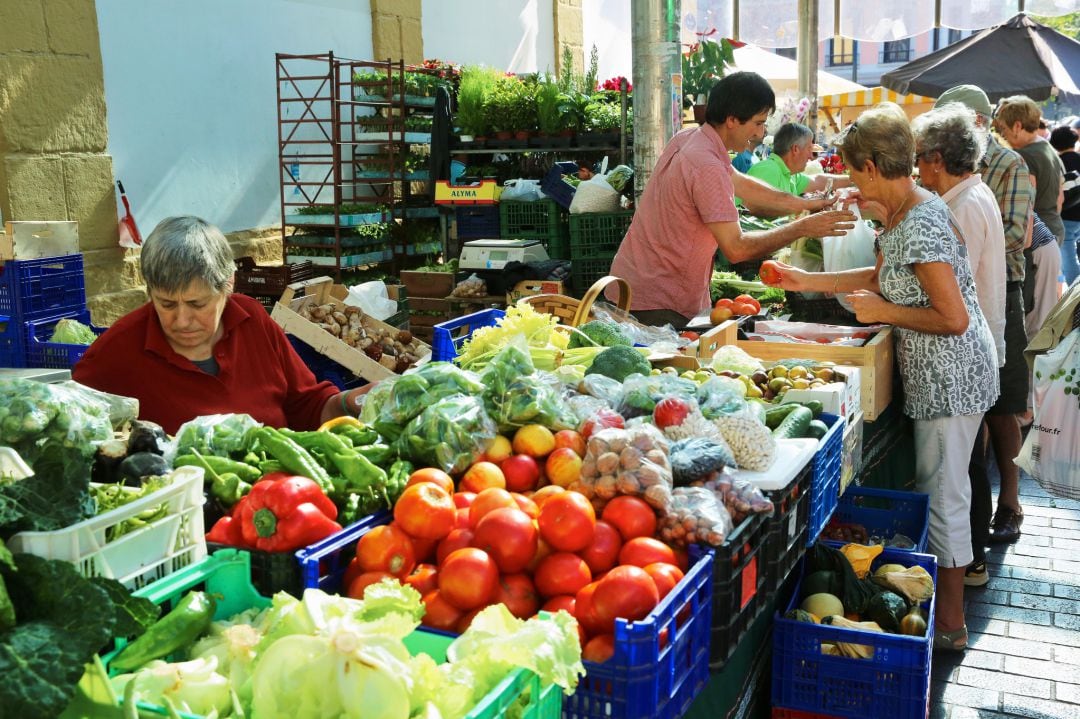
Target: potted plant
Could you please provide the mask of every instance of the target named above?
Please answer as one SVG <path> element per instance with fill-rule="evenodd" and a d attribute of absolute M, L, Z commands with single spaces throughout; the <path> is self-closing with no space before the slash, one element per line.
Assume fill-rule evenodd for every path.
<path fill-rule="evenodd" d="M 503 77 L 498 80 L 484 101 L 484 116 L 488 125 L 498 140 L 509 140 L 513 135 L 515 119 L 521 100 L 519 87 L 520 81 L 512 77 Z"/>
<path fill-rule="evenodd" d="M 458 92 L 457 104 L 456 123 L 462 136 L 462 140 L 467 142 L 475 139 L 480 142 L 489 132 L 484 106 L 488 94 L 492 91 L 498 78 L 498 72 L 482 67 L 472 66 L 463 69 Z"/>
<path fill-rule="evenodd" d="M 557 135 L 563 128 L 562 113 L 559 107 L 561 101 L 559 86 L 552 78 L 546 78 L 537 85 L 536 100 L 536 114 L 538 134 L 543 138 L 547 138 Z"/>
<path fill-rule="evenodd" d="M 620 128 L 621 118 L 620 106 L 612 102 L 593 101 L 586 108 L 586 127 L 589 132 L 598 134 L 606 141 L 612 136 L 617 134 Z"/>
<path fill-rule="evenodd" d="M 591 96 L 580 92 L 562 93 L 560 100 L 559 108 L 563 118 L 564 135 L 568 130 L 570 134 L 576 133 L 581 134 L 585 132 L 588 107 L 592 101 Z"/>
<path fill-rule="evenodd" d="M 537 93 L 538 87 L 534 78 L 526 81 L 519 81 L 517 86 L 514 90 L 516 101 L 512 118 L 512 122 L 515 139 L 526 140 L 538 130 L 537 103 Z"/>
<path fill-rule="evenodd" d="M 684 102 L 684 107 L 694 107 L 696 121 L 700 124 L 704 123 L 705 107 L 709 91 L 725 74 L 729 67 L 734 67 L 733 47 L 725 37 L 718 42 L 702 38 L 701 42 L 691 45 L 690 49 L 682 58 L 682 71 Z"/>

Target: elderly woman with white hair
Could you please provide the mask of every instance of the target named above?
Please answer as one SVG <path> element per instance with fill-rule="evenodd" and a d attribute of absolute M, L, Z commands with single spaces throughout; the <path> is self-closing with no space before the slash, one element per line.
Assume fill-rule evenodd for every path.
<path fill-rule="evenodd" d="M 220 229 L 201 219 L 187 216 L 168 218 L 160 222 L 144 242 L 140 260 L 150 302 L 119 319 L 93 343 L 73 370 L 73 379 L 96 389 L 139 399 L 141 417 L 159 423 L 168 433 L 175 433 L 180 425 L 194 417 L 222 413 L 246 413 L 268 426 L 313 429 L 332 417 L 359 413 L 358 398 L 369 386 L 342 393 L 330 382 L 317 382 L 279 327 L 255 299 L 232 293 L 235 266 L 232 251 Z"/>

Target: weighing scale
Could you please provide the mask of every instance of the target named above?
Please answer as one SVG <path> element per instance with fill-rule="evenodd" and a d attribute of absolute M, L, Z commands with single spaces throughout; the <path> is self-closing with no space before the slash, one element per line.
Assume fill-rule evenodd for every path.
<path fill-rule="evenodd" d="M 539 240 L 531 239 L 478 239 L 466 242 L 463 246 L 458 265 L 461 270 L 502 270 L 509 262 L 533 263 L 547 261 L 549 256 Z"/>

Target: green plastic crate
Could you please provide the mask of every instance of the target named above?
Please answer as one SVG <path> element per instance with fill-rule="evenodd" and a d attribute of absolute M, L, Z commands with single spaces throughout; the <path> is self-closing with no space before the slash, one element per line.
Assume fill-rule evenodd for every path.
<path fill-rule="evenodd" d="M 501 237 L 508 239 L 539 239 L 548 249 L 552 245 L 565 247 L 566 239 L 569 235 L 567 213 L 552 200 L 542 200 L 533 202 L 505 201 L 499 203 Z"/>
<path fill-rule="evenodd" d="M 630 226 L 633 216 L 633 211 L 622 211 L 611 213 L 594 213 L 572 214 L 569 217 L 570 261 L 587 258 L 598 258 L 611 256 L 617 251 Z"/>
<path fill-rule="evenodd" d="M 249 553 L 239 550 L 229 549 L 219 551 L 197 563 L 137 590 L 133 595 L 144 597 L 161 606 L 163 615 L 192 589 L 202 589 L 216 595 L 217 603 L 215 620 L 225 619 L 247 609 L 267 607 L 272 600 L 259 594 L 251 582 Z M 516 669 L 498 684 L 466 715 L 466 719 L 499 719 L 507 716 L 510 708 L 518 704 L 520 697 L 528 693 L 528 704 L 520 710 L 523 719 L 560 719 L 564 694 L 556 684 L 541 687 L 538 675 L 526 669 Z M 423 653 L 440 663 L 446 661 L 446 652 L 454 637 L 418 629 L 402 641 L 412 655 Z M 139 702 L 140 713 L 163 716 L 169 715 L 164 707 Z M 113 648 L 101 657 L 106 668 L 127 641 L 118 637 Z M 197 716 L 180 712 L 183 719 L 203 719 Z"/>
<path fill-rule="evenodd" d="M 613 251 L 598 257 L 571 259 L 571 282 L 574 293 L 579 296 L 584 293 L 599 279 L 609 274 L 612 261 L 615 255 Z"/>

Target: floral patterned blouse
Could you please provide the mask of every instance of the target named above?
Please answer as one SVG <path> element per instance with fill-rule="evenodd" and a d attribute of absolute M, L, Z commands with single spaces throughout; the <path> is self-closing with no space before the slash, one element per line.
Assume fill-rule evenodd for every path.
<path fill-rule="evenodd" d="M 896 354 L 905 392 L 905 414 L 914 419 L 930 419 L 983 413 L 993 405 L 999 394 L 999 380 L 993 336 L 979 306 L 965 246 L 952 234 L 948 206 L 937 196 L 915 205 L 897 226 L 878 237 L 882 260 L 880 283 L 882 295 L 893 304 L 929 308 L 930 302 L 911 265 L 921 263 L 945 262 L 953 267 L 970 320 L 967 328 L 962 335 L 940 335 L 895 327 Z"/>

